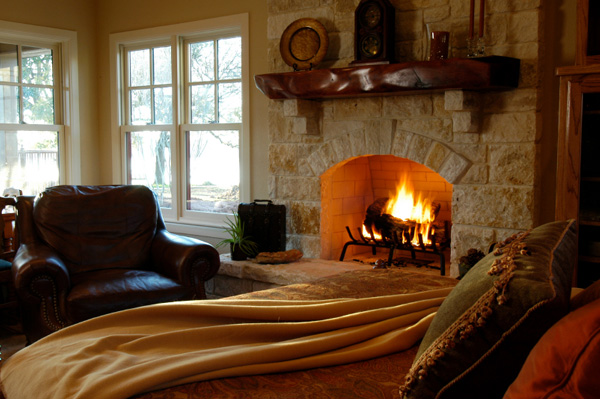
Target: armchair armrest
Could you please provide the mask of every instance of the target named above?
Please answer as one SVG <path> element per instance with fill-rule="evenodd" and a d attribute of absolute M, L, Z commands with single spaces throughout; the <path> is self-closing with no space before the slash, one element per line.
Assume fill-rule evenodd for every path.
<path fill-rule="evenodd" d="M 169 232 L 165 229 L 158 229 L 152 244 L 151 253 L 153 265 L 156 270 L 173 279 L 187 286 L 193 287 L 196 299 L 205 299 L 204 282 L 216 275 L 220 265 L 220 258 L 217 250 L 211 245 L 203 241 L 194 238 L 177 235 Z"/>
<path fill-rule="evenodd" d="M 68 321 L 64 318 L 66 297 L 71 284 L 68 270 L 63 262 L 51 248 L 43 244 L 31 242 L 20 246 L 13 261 L 12 272 L 16 292 L 19 298 L 22 311 L 22 321 L 24 331 L 30 343 L 67 325 Z"/>

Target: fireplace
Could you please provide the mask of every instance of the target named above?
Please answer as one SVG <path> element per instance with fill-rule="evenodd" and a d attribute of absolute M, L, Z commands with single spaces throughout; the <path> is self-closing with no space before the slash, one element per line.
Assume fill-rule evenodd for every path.
<path fill-rule="evenodd" d="M 501 240 L 515 232 L 533 227 L 538 223 L 541 170 L 539 139 L 542 134 L 540 103 L 540 65 L 539 26 L 541 22 L 539 6 L 527 6 L 523 9 L 504 9 L 504 3 L 488 9 L 490 26 L 486 52 L 521 59 L 518 88 L 498 91 L 442 90 L 402 95 L 381 95 L 311 100 L 287 99 L 269 100 L 269 199 L 286 205 L 288 217 L 287 247 L 303 250 L 305 257 L 337 260 L 348 237 L 343 228 L 362 222 L 366 208 L 383 193 L 375 190 L 340 201 L 331 200 L 341 175 L 355 175 L 354 188 L 377 184 L 362 177 L 376 169 L 374 165 L 384 159 L 429 170 L 446 188 L 441 213 L 452 224 L 450 255 L 451 275 L 458 275 L 458 259 L 471 248 L 484 250 L 493 242 Z M 334 0 L 311 5 L 300 3 L 284 8 L 269 7 L 270 73 L 290 72 L 279 56 L 279 39 L 284 28 L 298 17 L 313 17 L 323 22 L 330 35 L 330 52 L 320 68 L 346 68 L 353 59 L 352 47 L 353 25 L 344 22 L 352 21 L 355 2 Z M 453 56 L 464 57 L 465 30 L 468 20 L 468 9 L 458 4 L 433 9 L 396 2 L 396 15 L 398 20 L 397 45 L 400 61 L 422 61 L 426 20 L 433 16 L 451 22 L 453 27 Z M 349 214 L 335 214 L 340 206 L 349 208 Z M 539 23 L 511 23 L 520 19 Z M 336 219 L 343 219 L 340 229 Z"/>
<path fill-rule="evenodd" d="M 396 250 L 397 254 L 402 252 L 403 237 L 394 236 L 391 232 L 383 233 L 380 229 L 363 226 L 367 209 L 375 209 L 377 205 L 390 205 L 390 201 L 399 195 L 412 196 L 404 199 L 405 206 L 414 211 L 415 204 L 429 204 L 435 207 L 435 226 L 439 228 L 437 232 L 436 249 L 447 244 L 439 234 L 450 233 L 445 229 L 451 222 L 452 185 L 438 174 L 427 167 L 411 160 L 390 155 L 375 155 L 358 157 L 335 165 L 321 176 L 321 259 L 341 260 L 341 253 L 344 252 L 344 259 L 352 259 L 355 255 L 370 251 L 376 247 L 388 248 L 379 252 L 386 254 L 392 245 Z M 418 242 L 418 230 L 407 227 L 417 248 L 422 245 Z M 387 219 L 396 220 L 401 217 L 404 221 L 416 221 L 417 217 L 401 214 Z M 428 232 L 422 232 L 421 239 L 426 248 Z M 352 239 L 362 242 L 362 245 L 347 245 Z M 383 215 L 378 215 L 379 220 L 393 212 L 382 210 Z M 378 244 L 390 243 L 387 245 L 364 245 L 365 243 Z M 418 213 L 432 214 L 426 210 Z"/>
<path fill-rule="evenodd" d="M 403 96 L 328 100 L 316 102 L 305 100 L 270 101 L 271 142 L 269 146 L 270 178 L 270 199 L 286 205 L 288 213 L 288 248 L 298 248 L 309 258 L 338 259 L 347 236 L 343 228 L 362 222 L 366 208 L 388 188 L 396 186 L 395 177 L 385 183 L 370 180 L 381 165 L 382 174 L 390 174 L 383 169 L 408 168 L 420 173 L 427 173 L 431 182 L 444 187 L 438 200 L 443 201 L 442 216 L 452 222 L 450 257 L 450 275 L 457 275 L 457 260 L 471 248 L 484 249 L 516 231 L 532 227 L 535 219 L 534 199 L 535 143 L 511 142 L 519 134 L 526 135 L 531 127 L 523 118 L 528 113 L 483 114 L 478 104 L 489 100 L 484 94 L 460 91 L 448 91 L 444 93 Z M 355 179 L 351 185 L 339 181 L 347 175 Z M 333 201 L 338 188 L 343 192 L 342 201 Z M 350 211 L 337 215 L 336 209 L 344 206 Z"/>

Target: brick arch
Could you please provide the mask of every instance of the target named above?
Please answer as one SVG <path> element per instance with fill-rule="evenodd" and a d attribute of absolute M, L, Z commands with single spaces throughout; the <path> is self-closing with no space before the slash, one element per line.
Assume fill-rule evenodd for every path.
<path fill-rule="evenodd" d="M 393 155 L 411 160 L 426 166 L 440 175 L 448 182 L 452 184 L 458 183 L 471 167 L 471 162 L 451 148 L 438 141 L 422 135 L 403 131 L 394 133 L 388 132 L 364 133 L 349 133 L 323 143 L 309 155 L 308 162 L 314 175 L 318 177 L 335 165 L 355 157 L 369 155 Z"/>

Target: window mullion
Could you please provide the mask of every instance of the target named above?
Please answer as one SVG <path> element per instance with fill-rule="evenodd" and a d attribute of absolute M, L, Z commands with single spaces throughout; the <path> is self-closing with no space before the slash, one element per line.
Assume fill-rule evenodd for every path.
<path fill-rule="evenodd" d="M 122 62 L 120 67 L 122 75 L 122 85 L 124 94 L 122 100 L 122 119 L 123 125 L 127 125 L 131 124 L 131 119 L 130 112 L 131 106 L 130 102 L 131 92 L 130 81 L 129 56 L 126 48 L 121 46 L 120 50 L 121 58 Z"/>
<path fill-rule="evenodd" d="M 183 69 L 180 68 L 183 79 L 184 86 L 183 90 L 184 108 L 183 115 L 184 113 L 183 123 L 191 123 L 192 120 L 191 115 L 191 86 L 190 77 L 191 61 L 189 47 L 189 43 L 182 41 L 183 45 Z"/>
<path fill-rule="evenodd" d="M 181 171 L 180 134 L 179 127 L 182 121 L 182 115 L 180 109 L 181 104 L 183 104 L 180 91 L 180 85 L 182 81 L 180 72 L 181 54 L 181 46 L 183 46 L 183 42 L 179 36 L 173 35 L 170 42 L 171 52 L 171 72 L 172 112 L 173 134 L 171 138 L 172 166 L 171 170 L 173 188 L 172 186 L 173 198 L 172 205 L 176 221 L 181 217 L 182 201 L 182 192 L 183 188 L 182 184 Z"/>
<path fill-rule="evenodd" d="M 63 101 L 63 96 L 65 95 L 61 89 L 63 87 L 67 84 L 63 81 L 62 68 L 55 66 L 58 64 L 62 65 L 62 62 L 57 62 L 57 60 L 62 60 L 63 56 L 60 47 L 53 48 L 52 51 L 53 76 L 54 104 L 54 123 L 59 124 L 64 124 L 64 114 L 63 109 L 65 105 Z"/>
<path fill-rule="evenodd" d="M 154 92 L 155 92 L 154 87 L 154 70 L 153 66 L 154 62 L 154 47 L 149 47 L 149 69 L 150 73 L 149 77 L 150 81 L 150 110 L 151 114 L 150 116 L 151 124 L 154 124 L 156 121 L 155 116 L 156 114 Z"/>
<path fill-rule="evenodd" d="M 17 48 L 18 76 L 18 94 L 19 98 L 18 105 L 18 111 L 19 113 L 18 122 L 22 124 L 24 123 L 24 114 L 23 110 L 24 108 L 23 97 L 24 99 L 23 87 L 22 80 L 23 82 L 22 59 L 22 46 L 18 44 Z"/>
<path fill-rule="evenodd" d="M 214 120 L 218 123 L 220 122 L 219 117 L 219 109 L 218 88 L 218 84 L 217 82 L 219 77 L 218 74 L 218 40 L 214 40 L 214 66 L 213 64 L 214 70 L 214 84 L 213 82 L 214 89 L 215 113 Z"/>

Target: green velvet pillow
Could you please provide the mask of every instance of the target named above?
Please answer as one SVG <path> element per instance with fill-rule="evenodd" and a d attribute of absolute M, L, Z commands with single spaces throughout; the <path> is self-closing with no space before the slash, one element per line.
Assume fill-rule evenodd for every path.
<path fill-rule="evenodd" d="M 529 231 L 510 237 L 474 266 L 457 285 L 441 306 L 424 337 L 415 361 L 400 390 L 405 398 L 501 398 L 510 384 L 516 377 L 529 352 L 546 330 L 567 313 L 568 309 L 576 243 L 575 221 L 561 221 L 546 224 Z"/>

